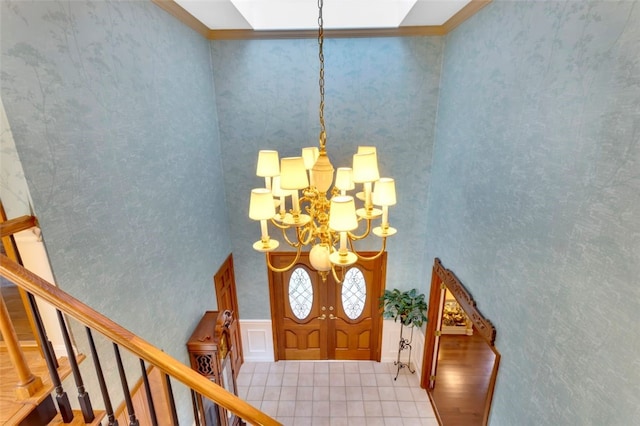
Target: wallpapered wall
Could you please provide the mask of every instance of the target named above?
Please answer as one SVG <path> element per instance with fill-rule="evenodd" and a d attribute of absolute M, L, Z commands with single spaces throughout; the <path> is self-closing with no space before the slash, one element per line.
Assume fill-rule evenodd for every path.
<path fill-rule="evenodd" d="M 224 200 L 222 177 L 209 46 L 209 42 L 148 1 L 139 2 L 69 1 L 2 2 L 2 79 L 1 94 L 59 286 L 178 359 L 187 362 L 185 343 L 205 309 L 216 308 L 212 277 L 231 249 Z M 189 401 L 182 404 L 191 419 Z"/>
<path fill-rule="evenodd" d="M 640 4 L 636 2 L 502 2 L 497 0 L 446 38 L 429 204 L 427 257 L 438 257 L 459 276 L 476 299 L 481 310 L 497 327 L 497 346 L 502 358 L 491 419 L 491 425 L 623 425 L 640 423 L 640 335 L 638 328 L 640 293 Z"/>
<path fill-rule="evenodd" d="M 447 37 L 442 62 L 443 40 L 434 38 L 326 40 L 328 146 L 334 166 L 345 165 L 358 144 L 377 144 L 382 174 L 396 176 L 399 201 L 389 217 L 400 233 L 389 244 L 388 286 L 427 288 L 430 265 L 436 255 L 459 275 L 498 330 L 497 345 L 503 356 L 492 413 L 492 424 L 631 424 L 640 417 L 638 396 L 640 339 L 636 326 L 640 297 L 640 189 L 640 62 L 640 11 L 637 2 L 494 2 Z M 241 316 L 258 319 L 269 317 L 264 259 L 247 243 L 258 238 L 260 228 L 246 217 L 249 190 L 262 182 L 246 173 L 254 167 L 258 149 L 270 147 L 292 156 L 304 145 L 316 145 L 318 132 L 317 47 L 314 40 L 207 42 L 149 2 L 1 2 L 2 97 L 59 285 L 178 358 L 184 357 L 184 341 L 203 310 L 214 307 L 211 276 L 229 251 L 235 252 Z M 433 169 L 431 163 L 437 100 L 438 106 Z M 426 211 L 429 190 L 428 224 L 420 226 Z"/>
<path fill-rule="evenodd" d="M 390 209 L 390 223 L 400 231 L 388 241 L 387 287 L 420 288 L 427 292 L 431 264 L 423 262 L 421 249 L 425 238 L 426 196 L 428 189 L 441 62 L 442 42 L 440 38 L 325 39 L 325 113 L 328 152 L 334 168 L 350 165 L 358 145 L 377 145 L 380 175 L 395 177 L 399 203 Z M 260 238 L 260 225 L 247 217 L 250 189 L 264 186 L 264 179 L 254 176 L 259 149 L 277 149 L 282 157 L 299 155 L 303 146 L 318 146 L 319 123 L 318 52 L 317 40 L 292 40 L 212 41 L 213 65 L 225 181 L 241 314 L 243 318 L 262 319 L 270 318 L 265 257 L 252 249 L 252 243 Z M 378 249 L 381 241 L 376 237 L 375 243 L 368 245 L 357 244 L 358 248 Z M 286 245 L 281 235 L 272 230 L 272 236 Z"/>

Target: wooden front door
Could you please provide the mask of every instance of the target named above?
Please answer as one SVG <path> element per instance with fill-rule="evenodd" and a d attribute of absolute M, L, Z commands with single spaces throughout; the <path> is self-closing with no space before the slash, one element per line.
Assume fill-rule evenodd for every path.
<path fill-rule="evenodd" d="M 243 355 L 237 298 L 236 291 L 233 262 L 233 258 L 231 253 L 214 276 L 214 281 L 218 311 L 231 310 L 234 320 L 230 328 L 231 343 L 233 348 L 232 355 L 232 360 L 234 375 L 237 375 L 243 362 Z"/>
<path fill-rule="evenodd" d="M 330 272 L 325 280 L 310 266 L 307 253 L 302 253 L 297 263 L 286 272 L 269 272 L 275 360 L 309 360 L 330 359 L 353 360 L 380 360 L 382 318 L 380 314 L 379 299 L 383 293 L 386 269 L 386 253 L 374 260 L 363 260 L 346 269 L 342 283 L 337 283 Z M 277 268 L 283 268 L 294 260 L 296 254 L 288 252 L 270 253 L 270 263 Z"/>

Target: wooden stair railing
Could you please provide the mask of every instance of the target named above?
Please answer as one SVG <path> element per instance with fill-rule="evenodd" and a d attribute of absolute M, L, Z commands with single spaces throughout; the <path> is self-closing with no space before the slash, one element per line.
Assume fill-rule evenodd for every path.
<path fill-rule="evenodd" d="M 144 361 L 156 367 L 169 376 L 177 380 L 187 387 L 237 415 L 242 419 L 250 424 L 272 426 L 281 425 L 277 421 L 203 376 L 103 315 L 89 307 L 62 290 L 29 271 L 4 255 L 0 254 L 0 275 L 12 282 L 27 292 L 45 301 L 84 325 L 89 329 L 94 330 L 110 340 L 116 345 L 124 348 Z"/>

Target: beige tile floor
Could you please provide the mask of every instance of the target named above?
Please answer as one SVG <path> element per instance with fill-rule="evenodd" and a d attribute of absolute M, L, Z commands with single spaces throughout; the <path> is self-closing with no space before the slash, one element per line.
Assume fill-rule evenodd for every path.
<path fill-rule="evenodd" d="M 380 363 L 369 361 L 281 361 L 277 362 L 244 363 L 237 378 L 239 396 L 287 426 L 343 426 L 378 425 L 411 426 L 415 425 L 434 426 L 438 424 L 425 390 L 420 388 L 417 374 L 412 374 L 405 368 L 401 369 L 398 378 L 394 381 L 397 368 L 391 363 Z"/>

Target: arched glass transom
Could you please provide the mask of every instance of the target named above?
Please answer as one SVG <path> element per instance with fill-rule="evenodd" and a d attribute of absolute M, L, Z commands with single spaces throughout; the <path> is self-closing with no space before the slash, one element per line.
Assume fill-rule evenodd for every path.
<path fill-rule="evenodd" d="M 350 268 L 347 272 L 343 281 L 341 299 L 342 297 L 342 306 L 347 316 L 353 320 L 357 319 L 362 313 L 364 309 L 367 293 L 365 279 L 361 271 L 357 268 Z"/>
<path fill-rule="evenodd" d="M 307 317 L 311 311 L 313 300 L 313 289 L 310 276 L 305 269 L 298 267 L 293 272 L 289 281 L 289 301 L 292 312 L 299 319 L 303 319 Z"/>

